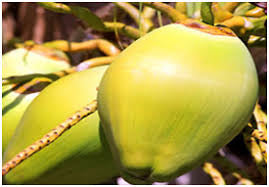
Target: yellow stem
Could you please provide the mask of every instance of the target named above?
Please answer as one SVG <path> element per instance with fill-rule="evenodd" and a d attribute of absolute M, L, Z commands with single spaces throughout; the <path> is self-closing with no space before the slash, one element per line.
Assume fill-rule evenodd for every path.
<path fill-rule="evenodd" d="M 164 26 L 163 25 L 161 12 L 159 11 L 157 11 L 158 22 L 160 27 Z"/>
<path fill-rule="evenodd" d="M 174 22 L 178 22 L 178 23 L 186 19 L 187 18 L 186 15 L 183 14 L 178 11 L 172 7 L 164 3 L 158 2 L 144 2 L 142 3 L 146 6 L 148 6 L 160 11 L 165 14 Z"/>
<path fill-rule="evenodd" d="M 250 10 L 245 13 L 245 16 L 252 17 L 260 17 L 265 15 L 264 10 L 262 8 L 256 7 Z"/>
<path fill-rule="evenodd" d="M 34 87 L 40 83 L 45 83 L 46 86 L 50 84 L 52 81 L 51 79 L 43 77 L 37 77 L 39 78 L 34 78 L 30 81 L 25 83 L 26 84 L 22 84 L 19 88 L 14 91 L 18 93 L 24 94 L 28 92 L 32 92 L 31 91 L 32 88 L 34 92 Z M 43 86 L 42 89 L 44 88 Z"/>
<path fill-rule="evenodd" d="M 260 122 L 264 124 L 265 126 L 267 123 L 267 117 L 266 113 L 262 111 L 261 106 L 257 103 L 256 105 L 253 113 L 256 120 L 257 124 Z"/>
<path fill-rule="evenodd" d="M 136 23 L 138 25 L 142 24 L 141 25 L 143 34 L 144 33 L 146 33 L 151 27 L 152 29 L 153 24 L 149 19 L 145 19 L 145 18 L 142 13 L 140 17 L 140 15 L 139 10 L 134 6 L 129 3 L 125 2 L 114 2 L 117 6 L 127 12 L 130 16 Z"/>
<path fill-rule="evenodd" d="M 266 46 L 267 42 L 266 43 L 266 38 L 261 36 L 250 35 L 249 40 L 248 38 L 247 44 L 249 47 L 260 46 Z"/>
<path fill-rule="evenodd" d="M 242 177 L 242 175 L 241 174 L 237 172 L 233 172 L 232 174 L 236 179 L 237 177 L 239 185 L 254 185 L 254 183 L 250 180 L 246 178 Z"/>
<path fill-rule="evenodd" d="M 115 24 L 116 23 L 106 22 L 103 23 L 105 27 L 103 31 L 106 32 L 114 32 L 114 29 L 116 26 L 120 33 L 125 35 L 133 39 L 136 39 L 140 37 L 139 35 L 139 31 L 135 28 L 124 24 L 119 22 Z M 38 4 L 43 7 L 52 11 L 56 12 L 69 14 L 73 14 L 73 13 L 70 7 L 66 5 L 61 3 L 47 2 L 39 2 Z"/>
<path fill-rule="evenodd" d="M 44 46 L 53 48 L 67 52 L 75 52 L 86 51 L 91 50 L 98 49 L 108 56 L 114 56 L 119 54 L 120 52 L 120 51 L 115 45 L 110 42 L 106 40 L 100 39 L 96 39 L 94 40 L 90 40 L 82 42 L 70 42 L 63 40 L 54 40 L 56 41 L 47 42 L 43 44 Z"/>
<path fill-rule="evenodd" d="M 214 183 L 214 184 L 219 185 L 225 185 L 225 180 L 223 178 L 222 174 L 214 167 L 212 163 L 206 162 L 205 162 L 203 166 L 203 170 L 209 175 L 210 175 Z"/>
<path fill-rule="evenodd" d="M 69 118 L 54 129 L 53 129 L 42 137 L 42 138 L 36 141 L 36 142 L 29 146 L 21 152 L 16 155 L 9 161 L 2 166 L 2 176 L 6 175 L 9 171 L 18 165 L 24 160 L 28 158 L 32 155 L 40 150 L 54 141 L 67 130 L 71 127 L 75 125 L 83 118 L 93 113 L 97 110 L 97 101 L 95 100 L 90 103 L 90 104 L 86 105 L 83 109 L 75 113 Z"/>
<path fill-rule="evenodd" d="M 105 65 L 113 63 L 111 62 L 116 58 L 114 57 L 98 57 L 90 59 L 89 59 L 82 62 L 74 68 L 76 68 L 76 71 L 81 71 L 86 69 L 95 67 Z"/>
<path fill-rule="evenodd" d="M 229 13 L 231 12 L 225 10 L 221 7 L 220 6 L 218 2 L 213 2 L 211 8 L 212 12 L 214 16 L 214 23 L 219 23 L 224 21 L 233 17 L 232 13 Z"/>
<path fill-rule="evenodd" d="M 2 85 L 11 84 L 15 83 L 15 84 L 19 83 L 23 83 L 31 80 L 35 78 L 47 78 L 53 81 L 54 81 L 62 77 L 70 74 L 76 72 L 84 70 L 90 68 L 103 65 L 109 64 L 113 61 L 115 57 L 113 56 L 109 56 L 111 57 L 98 57 L 86 60 L 82 62 L 78 65 L 64 70 L 48 74 L 32 74 L 20 76 L 15 76 L 4 78 L 2 80 Z"/>
<path fill-rule="evenodd" d="M 253 137 L 245 132 L 244 131 L 243 135 L 245 143 L 246 144 L 248 149 L 252 156 L 257 166 L 257 167 L 261 174 L 265 177 L 266 175 L 266 164 L 263 158 L 262 152 L 254 137 Z"/>
<path fill-rule="evenodd" d="M 140 38 L 140 34 L 139 30 L 135 28 L 124 24 L 119 22 L 113 23 L 115 22 L 104 22 L 104 24 L 106 27 L 107 31 L 114 32 L 115 28 L 118 29 L 119 33 L 120 33 L 129 37 L 133 39 L 137 39 Z"/>
<path fill-rule="evenodd" d="M 224 6 L 222 7 L 225 11 L 226 10 L 230 12 L 234 12 L 234 11 L 240 3 L 241 2 L 226 2 Z"/>
<path fill-rule="evenodd" d="M 267 126 L 266 128 L 267 120 L 266 115 L 261 109 L 260 105 L 257 103 L 254 110 L 253 115 L 254 113 L 254 117 L 256 121 L 258 132 L 256 131 L 257 132 L 259 136 L 260 135 L 262 139 L 263 141 L 263 139 L 267 141 Z"/>
<path fill-rule="evenodd" d="M 253 35 L 263 36 L 265 35 L 265 31 L 264 24 L 267 18 L 267 16 L 263 16 L 258 18 L 251 17 L 235 16 L 230 19 L 223 21 L 225 22 L 223 22 L 219 24 L 224 25 L 234 30 L 238 35 L 242 35 L 246 34 L 246 32 L 250 33 Z"/>
<path fill-rule="evenodd" d="M 176 10 L 185 15 L 187 15 L 187 6 L 186 2 L 176 2 L 175 6 Z"/>
<path fill-rule="evenodd" d="M 226 26 L 230 28 L 239 27 L 244 27 L 245 21 L 243 17 L 241 16 L 235 16 L 230 19 L 226 20 L 223 22 L 221 24 Z"/>
<path fill-rule="evenodd" d="M 151 21 L 151 19 L 155 16 L 156 12 L 156 10 L 152 8 L 146 6 L 146 7 L 143 8 L 142 14 L 145 19 L 147 19 Z"/>
<path fill-rule="evenodd" d="M 261 141 L 267 141 L 267 134 L 264 133 L 264 131 L 261 131 L 257 129 L 254 129 L 251 135 L 252 136 Z"/>
<path fill-rule="evenodd" d="M 235 16 L 230 19 L 226 20 L 220 24 L 223 25 L 224 25 L 228 27 L 234 31 L 236 31 L 236 33 L 240 35 L 244 35 L 246 33 L 247 29 L 245 28 L 245 24 L 246 26 L 248 22 L 245 17 L 239 16 Z"/>
<path fill-rule="evenodd" d="M 259 141 L 259 145 L 263 156 L 265 162 L 267 163 L 267 143 L 263 142 L 264 141 Z"/>

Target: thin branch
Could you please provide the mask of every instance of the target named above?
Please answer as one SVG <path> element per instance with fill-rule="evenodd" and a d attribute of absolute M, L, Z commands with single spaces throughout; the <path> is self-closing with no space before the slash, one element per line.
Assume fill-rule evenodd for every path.
<path fill-rule="evenodd" d="M 254 185 L 254 182 L 248 179 L 243 177 L 240 173 L 236 172 L 233 172 L 232 174 L 236 179 L 237 177 L 239 185 Z"/>
<path fill-rule="evenodd" d="M 261 106 L 257 103 L 256 105 L 253 113 L 257 124 L 257 126 L 259 130 L 263 130 L 266 135 L 267 131 L 266 132 L 267 128 L 266 129 L 267 122 L 267 117 L 266 113 L 262 111 Z"/>
<path fill-rule="evenodd" d="M 233 17 L 233 14 L 230 12 L 226 10 L 221 7 L 220 6 L 218 2 L 212 2 L 211 9 L 214 16 L 214 22 L 215 24 L 218 23 L 222 22 Z"/>
<path fill-rule="evenodd" d="M 264 141 L 259 141 L 259 146 L 261 150 L 261 152 L 263 156 L 265 163 L 267 163 L 267 143 L 263 142 Z"/>
<path fill-rule="evenodd" d="M 253 137 L 247 132 L 243 132 L 243 135 L 245 143 L 251 155 L 255 162 L 258 169 L 262 175 L 262 176 L 266 177 L 266 164 L 263 158 L 263 155 L 261 150 L 254 137 Z"/>
<path fill-rule="evenodd" d="M 150 29 L 152 28 L 153 24 L 149 19 L 144 19 L 146 18 L 142 15 L 140 16 L 139 10 L 134 6 L 127 2 L 114 2 L 118 7 L 122 9 L 129 14 L 132 19 L 134 20 L 137 25 L 139 25 L 141 24 L 143 34 L 144 33 L 145 33 Z"/>
<path fill-rule="evenodd" d="M 264 9 L 258 7 L 254 7 L 256 8 L 250 10 L 245 13 L 245 16 L 252 17 L 261 17 L 265 15 L 264 10 Z"/>
<path fill-rule="evenodd" d="M 174 8 L 164 3 L 158 2 L 144 2 L 142 3 L 146 6 L 148 6 L 155 9 L 160 11 L 166 15 L 174 22 L 180 23 L 181 22 L 186 19 L 187 19 L 186 15 L 183 14 L 178 11 Z"/>
<path fill-rule="evenodd" d="M 176 2 L 175 7 L 176 10 L 185 15 L 187 15 L 187 3 L 185 2 Z"/>
<path fill-rule="evenodd" d="M 86 60 L 82 62 L 75 67 L 75 72 L 81 71 L 87 69 L 99 66 L 107 65 L 112 63 L 112 61 L 116 58 L 111 56 L 112 57 L 98 57 Z"/>
<path fill-rule="evenodd" d="M 18 87 L 15 91 L 15 92 L 25 94 L 23 93 L 31 92 L 31 88 L 36 87 L 34 86 L 41 84 L 39 83 L 44 83 L 46 86 L 50 84 L 51 82 L 52 84 L 52 80 L 48 78 L 44 77 L 36 77 L 29 81 L 24 83 Z M 45 87 L 41 87 L 41 89 L 43 88 Z M 14 86 L 15 87 L 18 85 Z"/>
<path fill-rule="evenodd" d="M 223 5 L 223 9 L 228 11 L 232 13 L 233 11 L 234 13 L 234 11 L 238 6 L 240 3 L 241 2 L 226 2 L 224 6 Z"/>
<path fill-rule="evenodd" d="M 151 19 L 155 16 L 156 12 L 156 10 L 152 8 L 146 6 L 146 7 L 143 8 L 142 14 L 145 19 L 149 19 L 151 22 Z"/>
<path fill-rule="evenodd" d="M 53 48 L 66 52 L 74 52 L 87 51 L 91 50 L 98 49 L 108 56 L 114 56 L 119 54 L 120 52 L 120 51 L 115 45 L 108 41 L 103 39 L 96 39 L 94 40 L 90 40 L 82 42 L 70 42 L 63 40 L 57 40 L 49 42 L 44 43 L 43 46 Z"/>
<path fill-rule="evenodd" d="M 248 47 L 256 47 L 254 46 L 259 47 L 266 47 L 267 43 L 267 41 L 265 37 L 250 35 L 250 36 L 247 42 Z"/>
<path fill-rule="evenodd" d="M 160 27 L 164 26 L 163 25 L 161 12 L 159 11 L 157 11 L 158 22 Z"/>
<path fill-rule="evenodd" d="M 219 185 L 225 185 L 225 180 L 223 178 L 222 174 L 214 167 L 212 163 L 206 162 L 205 162 L 203 166 L 203 168 L 204 172 L 208 174 L 212 179 L 214 183 L 214 184 Z"/>
<path fill-rule="evenodd" d="M 105 31 L 110 32 L 114 32 L 115 29 L 118 29 L 119 33 L 127 36 L 133 39 L 137 39 L 140 38 L 140 34 L 139 30 L 131 26 L 126 25 L 123 23 L 119 22 L 113 23 L 115 22 L 104 22 L 104 24 L 107 30 Z"/>
<path fill-rule="evenodd" d="M 18 165 L 24 160 L 28 158 L 32 155 L 40 150 L 54 141 L 58 138 L 67 130 L 71 127 L 75 125 L 82 119 L 88 116 L 93 113 L 97 110 L 97 101 L 95 100 L 90 103 L 90 104 L 86 105 L 83 109 L 75 113 L 69 118 L 59 125 L 54 129 L 53 129 L 41 138 L 31 145 L 29 146 L 21 152 L 16 155 L 9 161 L 2 166 L 2 176 L 6 175 L 10 170 L 14 168 Z"/>
<path fill-rule="evenodd" d="M 24 83 L 31 80 L 35 78 L 47 78 L 51 80 L 52 81 L 54 81 L 62 77 L 70 74 L 76 72 L 84 70 L 90 68 L 98 66 L 100 66 L 112 63 L 115 57 L 113 56 L 109 56 L 111 57 L 98 57 L 86 60 L 82 62 L 76 66 L 60 71 L 52 73 L 46 74 L 40 74 L 40 73 L 24 75 L 20 76 L 13 76 L 5 78 L 2 79 L 2 85 L 13 84 Z"/>
<path fill-rule="evenodd" d="M 258 18 L 254 18 L 239 16 L 235 16 L 230 19 L 224 20 L 226 21 L 219 23 L 222 25 L 224 25 L 234 30 L 237 34 L 238 35 L 245 35 L 247 31 L 248 32 L 253 35 L 262 36 L 264 36 L 266 33 L 264 24 L 267 19 L 267 16 L 263 16 Z"/>
<path fill-rule="evenodd" d="M 60 13 L 72 14 L 71 8 L 70 7 L 66 5 L 61 3 L 47 2 L 38 2 L 39 5 L 47 9 L 55 12 Z"/>
<path fill-rule="evenodd" d="M 105 27 L 103 31 L 106 32 L 114 32 L 114 29 L 115 27 L 120 30 L 119 31 L 120 33 L 132 38 L 132 39 L 136 39 L 140 37 L 139 34 L 139 30 L 135 28 L 130 26 L 126 26 L 125 24 L 119 22 L 115 24 L 116 23 L 110 22 L 104 22 L 104 27 Z M 52 11 L 60 13 L 73 14 L 70 7 L 66 5 L 61 3 L 45 2 L 39 2 L 38 4 L 43 7 Z"/>

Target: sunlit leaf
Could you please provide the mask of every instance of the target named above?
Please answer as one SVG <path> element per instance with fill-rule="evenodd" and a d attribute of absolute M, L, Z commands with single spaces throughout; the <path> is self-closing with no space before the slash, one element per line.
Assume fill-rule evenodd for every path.
<path fill-rule="evenodd" d="M 85 22 L 88 26 L 94 29 L 99 30 L 105 30 L 105 26 L 100 18 L 98 17 L 88 9 L 83 7 L 75 6 L 70 6 L 72 14 L 74 15 Z"/>
<path fill-rule="evenodd" d="M 211 10 L 211 4 L 213 3 L 209 2 L 203 2 L 201 5 L 201 15 L 202 21 L 208 24 L 213 25 L 214 23 L 214 18 L 213 14 Z"/>

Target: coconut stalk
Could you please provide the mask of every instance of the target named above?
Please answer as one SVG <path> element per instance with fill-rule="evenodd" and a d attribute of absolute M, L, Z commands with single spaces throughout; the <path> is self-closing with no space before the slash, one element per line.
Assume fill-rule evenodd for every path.
<path fill-rule="evenodd" d="M 118 49 L 115 45 L 108 41 L 103 39 L 97 39 L 93 40 L 90 40 L 82 42 L 71 42 L 63 40 L 57 40 L 49 42 L 44 43 L 43 46 L 53 48 L 66 52 L 74 52 L 87 51 L 91 50 L 98 49 L 108 56 L 115 56 L 119 54 L 120 53 L 120 49 Z"/>
<path fill-rule="evenodd" d="M 38 77 L 41 77 L 50 79 L 51 81 L 55 81 L 60 78 L 75 72 L 81 71 L 90 68 L 105 65 L 112 63 L 115 57 L 111 56 L 109 57 L 98 57 L 86 60 L 82 62 L 76 66 L 69 68 L 68 69 L 52 73 L 46 74 L 42 74 L 38 73 L 26 75 L 18 76 L 13 76 L 5 78 L 2 79 L 2 85 L 24 83 Z"/>
<path fill-rule="evenodd" d="M 78 123 L 79 121 L 93 113 L 97 110 L 97 102 L 98 101 L 94 100 L 80 110 L 75 113 L 62 123 L 55 128 L 50 131 L 41 138 L 31 145 L 26 148 L 21 152 L 16 155 L 9 161 L 2 166 L 2 176 L 6 175 L 10 170 L 14 168 L 24 160 L 28 158 L 29 157 L 54 141 L 67 130 Z"/>
<path fill-rule="evenodd" d="M 114 2 L 115 5 L 123 10 L 129 14 L 130 16 L 138 26 L 141 25 L 142 33 L 144 34 L 153 27 L 153 23 L 152 22 L 149 18 L 147 20 L 144 16 L 142 12 L 142 15 L 141 13 L 136 7 L 129 3 L 125 2 Z"/>
<path fill-rule="evenodd" d="M 206 162 L 203 164 L 203 168 L 204 172 L 208 174 L 212 179 L 215 185 L 224 185 L 226 184 L 224 179 L 222 175 L 218 169 L 214 167 L 212 163 Z"/>
<path fill-rule="evenodd" d="M 119 30 L 119 34 L 120 33 L 129 37 L 133 39 L 136 39 L 140 37 L 139 30 L 131 26 L 125 25 L 124 23 L 116 22 L 118 23 L 110 22 L 105 22 L 103 23 L 103 27 L 102 29 L 98 28 L 92 28 L 95 29 L 100 30 L 106 32 L 114 32 L 115 28 Z M 66 5 L 61 3 L 45 2 L 39 2 L 38 4 L 43 7 L 49 10 L 60 13 L 71 14 L 75 16 L 76 16 L 72 11 L 70 7 Z"/>

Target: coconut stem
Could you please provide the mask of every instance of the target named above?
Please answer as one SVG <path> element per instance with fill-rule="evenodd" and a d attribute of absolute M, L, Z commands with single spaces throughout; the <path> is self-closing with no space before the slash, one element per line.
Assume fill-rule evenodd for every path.
<path fill-rule="evenodd" d="M 264 9 L 258 7 L 254 7 L 256 8 L 252 9 L 245 13 L 245 16 L 250 17 L 260 17 L 265 15 L 264 10 Z"/>
<path fill-rule="evenodd" d="M 32 92 L 30 91 L 31 89 L 31 88 L 40 83 L 46 83 L 46 86 L 50 84 L 52 81 L 51 79 L 42 77 L 41 78 L 39 77 L 35 78 L 34 78 L 30 81 L 25 83 L 18 87 L 19 88 L 15 90 L 15 92 L 20 93 L 25 93 L 29 92 L 27 91 Z M 41 89 L 45 88 L 43 87 L 39 88 Z"/>
<path fill-rule="evenodd" d="M 114 32 L 115 28 L 117 28 L 121 34 L 125 35 L 133 39 L 136 39 L 140 37 L 139 32 L 139 30 L 131 26 L 128 26 L 124 24 L 119 22 L 115 23 L 111 22 L 104 22 L 104 32 Z M 38 4 L 43 7 L 47 9 L 55 12 L 62 13 L 70 14 L 74 15 L 72 12 L 70 7 L 66 5 L 61 3 L 47 2 L 39 2 Z M 94 27 L 93 29 L 95 29 Z"/>
<path fill-rule="evenodd" d="M 257 127 L 258 128 L 254 130 L 251 135 L 257 139 L 258 139 L 259 143 L 259 146 L 264 160 L 266 164 L 267 162 L 267 126 L 266 128 L 267 120 L 267 115 L 262 111 L 261 106 L 257 103 L 254 110 L 253 114 L 256 121 Z"/>
<path fill-rule="evenodd" d="M 39 2 L 38 4 L 43 7 L 52 11 L 59 13 L 64 13 L 71 14 L 72 12 L 71 13 L 71 9 L 70 7 L 66 5 L 61 3 L 47 2 Z"/>
<path fill-rule="evenodd" d="M 15 156 L 9 161 L 2 166 L 2 176 L 6 175 L 9 171 L 18 165 L 24 160 L 28 158 L 35 153 L 39 151 L 43 148 L 48 145 L 52 142 L 54 141 L 67 130 L 78 123 L 80 120 L 87 116 L 88 116 L 93 113 L 97 110 L 97 101 L 95 100 L 89 104 L 84 107 L 79 111 L 78 111 L 62 123 L 55 128 L 50 131 L 41 138 L 31 145 Z"/>
<path fill-rule="evenodd" d="M 158 2 L 144 2 L 142 3 L 146 6 L 148 6 L 155 9 L 160 11 L 168 16 L 173 22 L 177 22 L 178 23 L 186 19 L 187 19 L 186 15 L 185 15 L 178 11 L 174 8 L 164 3 Z"/>
<path fill-rule="evenodd" d="M 78 65 L 74 67 L 68 68 L 68 69 L 52 73 L 46 74 L 33 74 L 18 76 L 13 76 L 5 78 L 2 79 L 2 85 L 13 84 L 23 83 L 31 80 L 35 78 L 47 78 L 53 81 L 70 74 L 76 72 L 84 70 L 90 68 L 104 65 L 109 64 L 113 61 L 115 57 L 113 56 L 109 56 L 111 57 L 98 57 L 86 60 L 82 62 Z"/>
<path fill-rule="evenodd" d="M 151 19 L 155 16 L 156 12 L 156 10 L 152 8 L 146 6 L 146 7 L 143 8 L 142 14 L 144 18 L 150 20 L 152 23 L 152 20 Z M 153 26 L 153 23 L 152 24 Z"/>
<path fill-rule="evenodd" d="M 108 41 L 103 39 L 93 39 L 95 40 L 91 40 L 80 42 L 71 42 L 64 40 L 56 40 L 44 43 L 40 46 L 43 46 L 60 50 L 66 52 L 74 52 L 87 51 L 91 50 L 98 49 L 108 56 L 114 56 L 119 54 L 120 53 L 120 49 L 118 49 L 115 45 Z M 38 47 L 39 45 L 31 43 L 28 42 L 30 41 L 27 41 L 23 43 L 14 44 L 17 48 L 26 47 Z"/>
<path fill-rule="evenodd" d="M 259 146 L 261 150 L 265 163 L 267 163 L 267 143 L 263 142 L 264 141 L 259 141 Z"/>
<path fill-rule="evenodd" d="M 187 15 L 187 6 L 186 2 L 176 2 L 175 5 L 175 9 L 181 13 L 185 15 Z"/>
<path fill-rule="evenodd" d="M 206 162 L 203 164 L 203 168 L 204 172 L 208 174 L 212 179 L 214 183 L 214 184 L 219 185 L 225 185 L 225 180 L 223 178 L 222 174 L 214 167 L 212 163 Z"/>
<path fill-rule="evenodd" d="M 134 6 L 129 3 L 125 2 L 114 2 L 115 5 L 122 9 L 129 14 L 131 18 L 135 21 L 137 25 L 141 25 L 143 33 L 146 33 L 151 27 L 152 29 L 153 24 L 151 20 L 150 19 L 146 19 L 142 13 L 140 16 L 139 10 Z"/>
<path fill-rule="evenodd" d="M 104 53 L 109 56 L 114 56 L 119 54 L 120 52 L 120 51 L 115 45 L 108 41 L 103 39 L 97 39 L 93 40 L 90 40 L 82 42 L 70 42 L 63 40 L 57 40 L 49 42 L 44 43 L 43 46 L 54 48 L 62 51 L 69 52 L 77 52 L 91 50 L 98 49 Z"/>
<path fill-rule="evenodd" d="M 237 172 L 233 172 L 232 175 L 236 178 L 238 179 L 238 183 L 241 185 L 254 185 L 254 183 L 250 180 L 246 178 L 244 178 L 241 174 Z"/>
<path fill-rule="evenodd" d="M 140 34 L 139 30 L 131 26 L 125 25 L 124 23 L 118 22 L 104 22 L 104 24 L 106 27 L 107 31 L 112 32 L 114 32 L 115 29 L 117 29 L 119 33 L 133 39 L 137 39 L 140 38 Z"/>
<path fill-rule="evenodd" d="M 112 62 L 115 58 L 116 57 L 98 57 L 90 59 L 89 59 L 82 62 L 74 68 L 76 72 L 91 68 L 104 65 L 111 64 Z"/>
<path fill-rule="evenodd" d="M 238 6 L 240 3 L 241 2 L 229 2 L 225 3 L 225 5 L 223 7 L 223 9 L 229 11 L 230 12 L 234 12 L 234 11 Z"/>
<path fill-rule="evenodd" d="M 256 121 L 258 130 L 263 131 L 264 134 L 267 135 L 267 130 L 266 126 L 267 122 L 267 115 L 261 110 L 261 106 L 257 103 L 256 105 L 253 113 Z M 266 140 L 267 142 L 267 137 Z"/>
<path fill-rule="evenodd" d="M 247 42 L 248 47 L 266 47 L 267 43 L 266 38 L 264 37 L 252 35 L 251 34 Z"/>
<path fill-rule="evenodd" d="M 258 169 L 264 178 L 265 176 L 266 178 L 266 164 L 263 158 L 263 155 L 261 150 L 259 146 L 254 137 L 252 137 L 249 133 L 245 132 L 243 132 L 243 135 L 245 143 L 255 162 Z M 252 126 L 250 123 L 249 126 Z"/>
<path fill-rule="evenodd" d="M 238 35 L 243 36 L 249 33 L 250 33 L 253 35 L 261 36 L 265 36 L 265 28 L 264 24 L 267 18 L 267 16 L 264 16 L 256 18 L 247 17 L 239 16 L 235 16 L 222 22 L 220 24 L 228 27 L 235 31 L 237 34 Z"/>
<path fill-rule="evenodd" d="M 221 7 L 220 6 L 218 2 L 212 2 L 211 9 L 212 13 L 214 16 L 214 23 L 219 23 L 224 21 L 233 17 L 233 14 L 230 12 L 226 10 Z"/>

